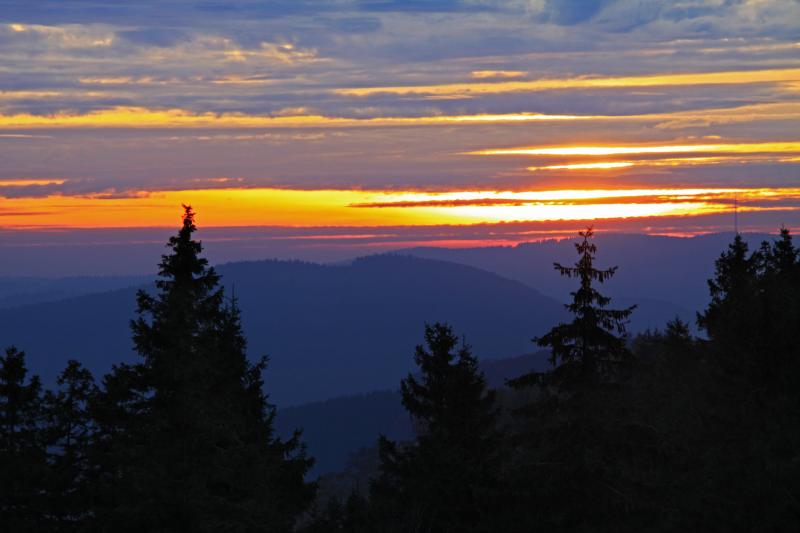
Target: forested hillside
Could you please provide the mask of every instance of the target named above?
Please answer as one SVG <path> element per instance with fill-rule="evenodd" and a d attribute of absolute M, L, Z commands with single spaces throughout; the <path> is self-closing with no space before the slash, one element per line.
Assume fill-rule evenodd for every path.
<path fill-rule="evenodd" d="M 638 308 L 619 304 L 604 294 L 604 283 L 626 272 L 610 265 L 589 227 L 575 244 L 577 259 L 556 263 L 554 275 L 569 279 L 574 287 L 564 310 L 520 284 L 499 279 L 493 289 L 531 297 L 530 331 L 518 334 L 528 351 L 546 350 L 547 366 L 533 359 L 511 360 L 494 369 L 479 365 L 468 328 L 479 326 L 466 320 L 450 325 L 446 312 L 480 304 L 498 324 L 519 314 L 492 301 L 492 291 L 456 294 L 443 273 L 482 278 L 480 270 L 409 259 L 379 258 L 353 264 L 352 271 L 368 277 L 371 261 L 396 261 L 391 284 L 383 277 L 358 303 L 377 315 L 396 304 L 398 322 L 407 315 L 425 323 L 416 342 L 392 348 L 405 355 L 410 371 L 399 383 L 400 412 L 391 392 L 339 401 L 340 410 L 317 411 L 355 447 L 367 437 L 351 418 L 369 415 L 374 425 L 388 412 L 388 430 L 352 457 L 346 472 L 316 481 L 309 474 L 314 461 L 303 441 L 315 434 L 277 432 L 278 412 L 270 397 L 276 378 L 297 387 L 305 376 L 341 376 L 303 361 L 291 370 L 270 368 L 266 358 L 248 357 L 244 312 L 256 314 L 259 308 L 240 305 L 248 293 L 223 289 L 221 275 L 204 260 L 191 209 L 187 208 L 181 229 L 169 242 L 155 290 L 123 291 L 92 300 L 101 309 L 71 318 L 101 329 L 103 311 L 127 294 L 136 310 L 127 337 L 137 357 L 95 376 L 77 359 L 65 363 L 52 387 L 29 371 L 24 345 L 7 347 L 0 359 L 0 521 L 11 531 L 399 531 L 791 531 L 800 517 L 800 341 L 800 256 L 787 229 L 752 251 L 738 234 L 716 260 L 708 285 L 709 302 L 695 318 L 705 337 L 694 337 L 688 324 L 676 317 L 659 329 L 631 336 L 626 326 Z M 290 328 L 301 344 L 308 333 L 298 311 L 323 304 L 332 315 L 337 308 L 321 283 L 308 301 L 260 300 L 261 306 L 294 307 L 293 322 L 271 315 L 279 327 Z M 375 321 L 351 325 L 352 344 L 366 342 L 381 354 L 380 336 L 395 324 Z M 415 309 L 400 291 L 412 281 L 430 297 L 431 307 Z M 292 286 L 277 270 L 269 287 Z M 535 329 L 536 317 L 550 319 L 550 328 Z M 48 335 L 46 315 L 38 322 L 42 336 Z M 332 360 L 348 347 L 329 347 Z M 450 306 L 432 304 L 450 298 Z"/>
<path fill-rule="evenodd" d="M 334 266 L 294 261 L 259 261 L 230 263 L 217 266 L 227 291 L 237 294 L 252 358 L 268 354 L 272 369 L 266 380 L 277 405 L 295 405 L 334 397 L 395 387 L 398 379 L 412 367 L 403 347 L 414 344 L 424 323 L 446 316 L 453 327 L 464 333 L 480 360 L 514 357 L 531 351 L 530 338 L 545 331 L 564 312 L 561 303 L 570 291 L 568 280 L 553 279 L 551 264 L 572 246 L 566 241 L 557 245 L 544 243 L 529 246 L 542 252 L 530 257 L 523 253 L 526 248 L 452 252 L 454 262 L 464 258 L 456 253 L 507 257 L 506 266 L 519 265 L 512 270 L 491 274 L 492 263 L 484 265 L 489 271 L 445 261 L 391 254 L 370 256 Z M 133 361 L 135 357 L 128 333 L 128 322 L 134 315 L 134 294 L 149 278 L 129 277 L 43 279 L 35 278 L 0 279 L 0 338 L 25 347 L 31 369 L 50 385 L 69 358 L 79 358 L 95 375 L 107 372 L 114 363 Z M 671 267 L 662 259 L 656 266 L 631 268 L 623 261 L 621 278 L 629 277 L 637 280 L 631 291 L 618 290 L 629 295 L 615 301 L 638 306 L 628 328 L 635 333 L 659 327 L 675 316 L 693 322 L 693 313 L 688 308 L 655 298 L 666 290 L 675 301 L 685 294 L 704 299 L 703 276 L 676 276 L 667 284 L 662 279 Z M 688 239 L 667 239 L 668 249 L 675 250 L 677 263 L 685 269 L 710 270 Z M 660 239 L 626 235 L 619 238 L 625 261 L 632 261 L 634 248 L 644 257 L 657 256 Z M 508 278 L 520 270 L 528 273 L 523 283 Z"/>
<path fill-rule="evenodd" d="M 554 317 L 564 316 L 561 304 L 520 283 L 467 266 L 403 256 L 371 256 L 342 267 L 299 262 L 265 261 L 226 264 L 219 267 L 228 296 L 236 294 L 251 357 L 270 356 L 270 371 L 266 378 L 272 399 L 280 405 L 294 405 L 343 395 L 392 388 L 411 367 L 405 347 L 414 343 L 423 324 L 444 315 L 462 330 L 483 358 L 513 357 L 530 351 L 530 336 L 544 332 Z M 127 323 L 134 316 L 136 287 L 23 307 L 0 310 L 0 337 L 25 347 L 31 368 L 50 384 L 69 358 L 78 358 L 97 375 L 108 371 L 113 363 L 135 361 Z M 41 335 L 42 328 L 47 328 L 49 335 Z"/>

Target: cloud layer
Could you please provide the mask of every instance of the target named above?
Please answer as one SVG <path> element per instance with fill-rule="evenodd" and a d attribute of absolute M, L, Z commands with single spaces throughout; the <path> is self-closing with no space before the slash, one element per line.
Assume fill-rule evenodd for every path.
<path fill-rule="evenodd" d="M 215 2 L 204 0 L 110 2 L 37 0 L 0 0 L 0 210 L 37 220 L 40 198 L 142 198 L 159 191 L 193 191 L 235 187 L 298 190 L 457 191 L 518 191 L 578 188 L 795 188 L 800 169 L 800 26 L 800 2 L 785 0 L 297 0 Z M 577 154 L 571 147 L 667 146 L 659 153 Z M 669 146 L 780 146 L 786 150 L 705 150 L 691 156 Z M 502 157 L 477 157 L 474 152 L 502 153 Z"/>

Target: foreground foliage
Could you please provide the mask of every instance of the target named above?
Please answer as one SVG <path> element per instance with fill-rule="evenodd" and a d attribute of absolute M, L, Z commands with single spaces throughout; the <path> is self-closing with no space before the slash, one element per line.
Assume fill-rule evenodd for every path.
<path fill-rule="evenodd" d="M 447 500 L 424 485 L 426 471 L 421 468 L 396 489 L 410 491 L 423 501 L 406 506 L 404 512 L 386 512 L 380 481 L 394 473 L 394 463 L 383 461 L 373 475 L 378 481 L 369 493 L 360 495 L 357 513 L 348 514 L 346 506 L 335 504 L 338 522 L 320 509 L 318 521 L 326 521 L 330 531 L 369 531 L 351 517 L 366 516 L 387 530 L 442 532 L 451 531 L 634 531 L 793 531 L 800 522 L 800 322 L 800 256 L 785 228 L 777 240 L 751 253 L 739 236 L 717 261 L 714 278 L 709 282 L 712 303 L 697 319 L 708 338 L 694 338 L 689 325 L 675 318 L 661 331 L 650 331 L 628 340 L 623 326 L 633 309 L 606 309 L 610 301 L 595 287 L 617 271 L 595 269 L 591 229 L 576 246 L 580 258 L 574 268 L 555 265 L 561 274 L 577 277 L 580 285 L 568 307 L 575 319 L 570 323 L 557 325 L 537 342 L 551 349 L 553 369 L 545 373 L 529 373 L 511 381 L 512 389 L 499 395 L 494 414 L 503 439 L 498 448 L 497 482 L 483 493 L 483 503 L 502 502 L 484 514 L 452 510 L 448 520 L 405 522 L 419 516 L 419 505 L 437 510 L 447 508 Z M 474 463 L 461 462 L 459 478 L 478 471 Z M 414 443 L 406 445 L 411 451 L 431 437 L 422 430 Z M 444 395 L 442 404 L 458 400 Z M 419 418 L 411 404 L 409 414 Z"/>
<path fill-rule="evenodd" d="M 274 407 L 267 402 L 261 377 L 267 362 L 248 363 L 236 300 L 225 298 L 216 273 L 201 256 L 202 244 L 193 240 L 194 212 L 187 206 L 180 231 L 168 242 L 169 253 L 162 257 L 155 295 L 140 290 L 137 299 L 137 319 L 132 322 L 133 340 L 142 361 L 134 365 L 119 365 L 96 386 L 90 374 L 72 361 L 58 379 L 59 390 L 43 395 L 37 377 L 25 382 L 24 356 L 12 348 L 0 362 L 0 414 L 2 418 L 3 489 L 8 491 L 0 504 L 4 524 L 11 524 L 14 531 L 72 530 L 79 531 L 291 531 L 297 518 L 313 497 L 314 487 L 303 480 L 310 465 L 297 435 L 285 442 L 273 433 Z"/>
<path fill-rule="evenodd" d="M 226 298 L 214 269 L 201 257 L 201 244 L 193 239 L 195 214 L 187 207 L 180 232 L 169 241 L 155 293 L 139 292 L 132 332 L 140 362 L 118 366 L 98 382 L 76 361 L 70 361 L 50 391 L 27 371 L 24 353 L 11 346 L 0 357 L 0 522 L 4 531 L 304 531 L 308 532 L 671 531 L 793 531 L 800 519 L 800 261 L 788 229 L 752 253 L 739 235 L 716 262 L 708 307 L 697 318 L 705 337 L 694 337 L 690 326 L 676 318 L 663 329 L 628 338 L 624 326 L 633 309 L 613 309 L 598 287 L 617 270 L 596 268 L 592 229 L 582 233 L 575 267 L 555 266 L 560 274 L 577 278 L 578 286 L 567 307 L 574 317 L 536 340 L 551 352 L 551 371 L 523 374 L 499 391 L 489 390 L 469 347 L 445 324 L 428 325 L 413 357 L 418 370 L 401 381 L 402 402 L 414 422 L 416 437 L 408 443 L 379 438 L 374 449 L 360 451 L 355 478 L 366 481 L 333 497 L 314 500 L 315 486 L 304 480 L 311 464 L 298 435 L 280 440 L 273 431 L 275 412 L 263 390 L 264 359 L 249 363 L 235 298 Z"/>

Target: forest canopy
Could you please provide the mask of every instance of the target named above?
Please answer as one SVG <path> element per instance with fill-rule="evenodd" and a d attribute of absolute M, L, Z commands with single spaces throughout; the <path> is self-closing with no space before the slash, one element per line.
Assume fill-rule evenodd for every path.
<path fill-rule="evenodd" d="M 300 531 L 385 532 L 510 531 L 787 531 L 800 520 L 800 254 L 788 229 L 752 251 L 739 234 L 716 261 L 706 309 L 696 316 L 701 336 L 678 317 L 660 328 L 631 336 L 625 327 L 636 306 L 615 309 L 602 284 L 625 269 L 597 266 L 598 251 L 592 227 L 580 233 L 575 265 L 554 264 L 555 274 L 575 280 L 567 319 L 533 341 L 551 354 L 549 370 L 523 373 L 496 390 L 489 386 L 465 337 L 444 321 L 422 325 L 422 343 L 411 352 L 416 369 L 399 383 L 402 404 L 414 424 L 414 438 L 398 442 L 377 434 L 360 467 L 362 483 L 331 489 L 327 479 L 309 480 L 313 460 L 306 452 L 300 427 L 290 438 L 279 438 L 274 427 L 276 411 L 263 384 L 269 360 L 249 358 L 237 300 L 202 254 L 193 210 L 186 205 L 179 233 L 169 239 L 154 291 L 139 291 L 130 333 L 139 358 L 96 379 L 78 360 L 70 360 L 51 389 L 28 371 L 23 347 L 8 346 L 0 357 L 0 521 L 8 531 Z"/>

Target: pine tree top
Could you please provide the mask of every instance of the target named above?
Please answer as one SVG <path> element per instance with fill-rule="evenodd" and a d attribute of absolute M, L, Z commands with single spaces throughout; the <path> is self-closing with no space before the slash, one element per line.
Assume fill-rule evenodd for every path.
<path fill-rule="evenodd" d="M 200 256 L 203 249 L 201 242 L 193 239 L 193 234 L 197 229 L 195 222 L 195 213 L 191 206 L 183 204 L 184 212 L 182 219 L 182 226 L 177 235 L 171 236 L 166 246 L 170 249 L 171 253 L 163 255 L 159 267 L 159 276 L 164 279 L 157 280 L 157 287 L 163 291 L 169 291 L 173 285 L 186 286 L 196 281 L 200 281 L 200 285 L 208 291 L 219 283 L 219 278 L 213 267 L 208 267 L 208 260 Z"/>
<path fill-rule="evenodd" d="M 469 418 L 479 418 L 492 415 L 495 393 L 487 389 L 485 380 L 478 367 L 477 359 L 473 356 L 468 345 L 462 342 L 460 346 L 458 338 L 448 324 L 437 323 L 425 326 L 425 345 L 417 345 L 413 358 L 420 371 L 420 377 L 410 375 L 401 382 L 402 403 L 413 417 L 423 424 L 429 430 L 442 430 L 449 432 Z"/>
<path fill-rule="evenodd" d="M 606 269 L 597 269 L 594 264 L 597 247 L 591 240 L 595 235 L 592 226 L 578 233 L 582 240 L 575 244 L 579 258 L 572 268 L 554 262 L 554 267 L 562 276 L 578 278 L 580 283 L 576 291 L 571 292 L 572 301 L 564 306 L 575 316 L 572 322 L 557 325 L 545 335 L 535 340 L 539 346 L 551 348 L 551 363 L 556 367 L 556 374 L 565 384 L 596 383 L 603 377 L 614 373 L 629 356 L 625 343 L 626 323 L 636 306 L 620 309 L 606 309 L 612 300 L 600 293 L 595 287 L 595 283 L 602 283 L 614 276 L 617 270 L 616 266 Z M 513 380 L 512 384 L 522 386 L 538 379 L 534 374 Z"/>
<path fill-rule="evenodd" d="M 593 263 L 595 255 L 597 251 L 597 246 L 591 240 L 594 236 L 594 231 L 591 225 L 587 229 L 578 233 L 583 240 L 574 244 L 575 247 L 580 257 L 577 263 L 572 267 L 566 267 L 557 262 L 553 264 L 557 271 L 563 276 L 570 277 L 578 277 L 585 278 L 589 280 L 596 280 L 602 283 L 614 276 L 618 267 L 613 267 L 603 270 L 594 268 Z"/>

